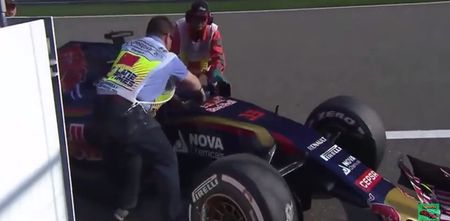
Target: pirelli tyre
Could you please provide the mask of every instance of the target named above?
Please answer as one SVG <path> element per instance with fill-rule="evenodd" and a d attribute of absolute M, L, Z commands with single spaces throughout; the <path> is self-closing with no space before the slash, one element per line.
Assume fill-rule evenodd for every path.
<path fill-rule="evenodd" d="M 189 211 L 190 221 L 205 221 L 209 220 L 220 221 L 299 221 L 303 220 L 300 207 L 297 206 L 301 204 L 296 202 L 287 184 L 281 175 L 265 161 L 255 156 L 247 154 L 236 154 L 227 156 L 219 159 L 206 168 L 197 178 L 195 182 L 196 186 L 192 190 L 190 198 Z"/>
<path fill-rule="evenodd" d="M 309 115 L 305 123 L 308 126 L 317 130 L 321 133 L 328 139 L 332 139 L 337 144 L 366 165 L 374 170 L 377 170 L 383 158 L 386 144 L 386 138 L 385 129 L 382 120 L 372 108 L 356 99 L 349 96 L 338 96 L 329 99 L 317 106 Z"/>

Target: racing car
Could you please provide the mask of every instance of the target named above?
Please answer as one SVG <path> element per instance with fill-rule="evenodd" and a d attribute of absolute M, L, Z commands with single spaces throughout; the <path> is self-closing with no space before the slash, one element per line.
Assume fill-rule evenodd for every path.
<path fill-rule="evenodd" d="M 294 221 L 303 220 L 303 212 L 311 208 L 311 201 L 318 197 L 335 197 L 371 211 L 384 220 L 417 221 L 417 208 L 419 201 L 376 172 L 383 157 L 386 141 L 385 130 L 381 119 L 374 110 L 354 97 L 346 96 L 337 96 L 324 101 L 311 111 L 304 124 L 278 115 L 278 105 L 273 111 L 262 108 L 252 103 L 230 96 L 230 92 L 216 94 L 214 90 L 209 90 L 210 96 L 204 104 L 197 106 L 179 99 L 173 99 L 158 110 L 156 117 L 178 154 L 184 192 L 189 200 L 189 211 L 187 215 L 192 221 L 203 220 Z M 58 53 L 66 123 L 73 178 L 81 181 L 84 173 L 101 173 L 102 151 L 95 145 L 96 131 L 91 119 L 95 94 L 95 82 L 106 74 L 126 37 L 133 36 L 132 32 L 123 31 L 107 33 L 105 37 L 114 43 L 86 42 L 70 41 L 58 49 Z M 147 178 L 143 186 L 151 186 L 151 178 Z"/>

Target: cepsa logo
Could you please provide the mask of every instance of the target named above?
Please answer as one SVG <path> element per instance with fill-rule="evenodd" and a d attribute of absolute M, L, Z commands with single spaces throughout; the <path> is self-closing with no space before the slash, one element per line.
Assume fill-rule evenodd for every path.
<path fill-rule="evenodd" d="M 382 179 L 382 177 L 374 171 L 370 169 L 369 169 L 355 181 L 355 184 L 359 186 L 360 188 L 366 192 L 370 192 Z"/>

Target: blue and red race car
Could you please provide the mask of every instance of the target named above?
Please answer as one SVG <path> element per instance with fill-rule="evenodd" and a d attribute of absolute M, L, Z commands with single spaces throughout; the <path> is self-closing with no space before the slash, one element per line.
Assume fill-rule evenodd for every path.
<path fill-rule="evenodd" d="M 310 208 L 312 199 L 317 196 L 337 197 L 364 208 L 369 208 L 385 220 L 410 221 L 417 220 L 417 208 L 419 201 L 411 196 L 376 172 L 384 153 L 386 142 L 385 131 L 381 120 L 375 111 L 363 103 L 350 96 L 338 96 L 325 101 L 315 108 L 303 124 L 278 115 L 276 111 L 270 111 L 248 102 L 232 97 L 215 94 L 211 91 L 211 96 L 202 106 L 186 105 L 178 99 L 173 99 L 159 110 L 156 117 L 178 153 L 183 183 L 190 202 L 188 217 L 192 220 L 251 220 L 255 221 L 270 220 L 276 221 L 283 220 L 293 221 L 303 220 L 303 211 Z M 109 37 L 117 43 L 69 42 L 58 50 L 62 88 L 63 86 L 65 118 L 74 180 L 79 179 L 77 170 L 86 169 L 91 172 L 97 172 L 92 168 L 101 167 L 102 154 L 99 148 L 95 146 L 96 132 L 92 119 L 92 110 L 95 93 L 95 82 L 109 70 L 111 60 L 115 59 L 123 39 L 123 35 L 119 38 Z"/>

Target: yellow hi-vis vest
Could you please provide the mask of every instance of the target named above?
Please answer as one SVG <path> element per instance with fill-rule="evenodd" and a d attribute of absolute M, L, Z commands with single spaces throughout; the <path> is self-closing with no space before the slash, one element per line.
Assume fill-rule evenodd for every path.
<path fill-rule="evenodd" d="M 140 91 L 145 84 L 147 79 L 154 71 L 157 68 L 164 62 L 160 60 L 150 60 L 146 57 L 130 51 L 123 50 L 119 54 L 117 58 L 114 62 L 110 71 L 102 81 L 97 85 L 97 89 L 98 94 L 112 94 L 121 96 L 133 103 L 133 106 L 137 105 L 141 105 L 148 110 L 154 115 L 157 110 L 174 96 L 175 92 L 175 83 L 169 79 L 163 92 L 153 100 L 149 101 L 141 101 L 136 99 Z M 175 56 L 174 54 L 170 53 L 166 56 Z"/>

